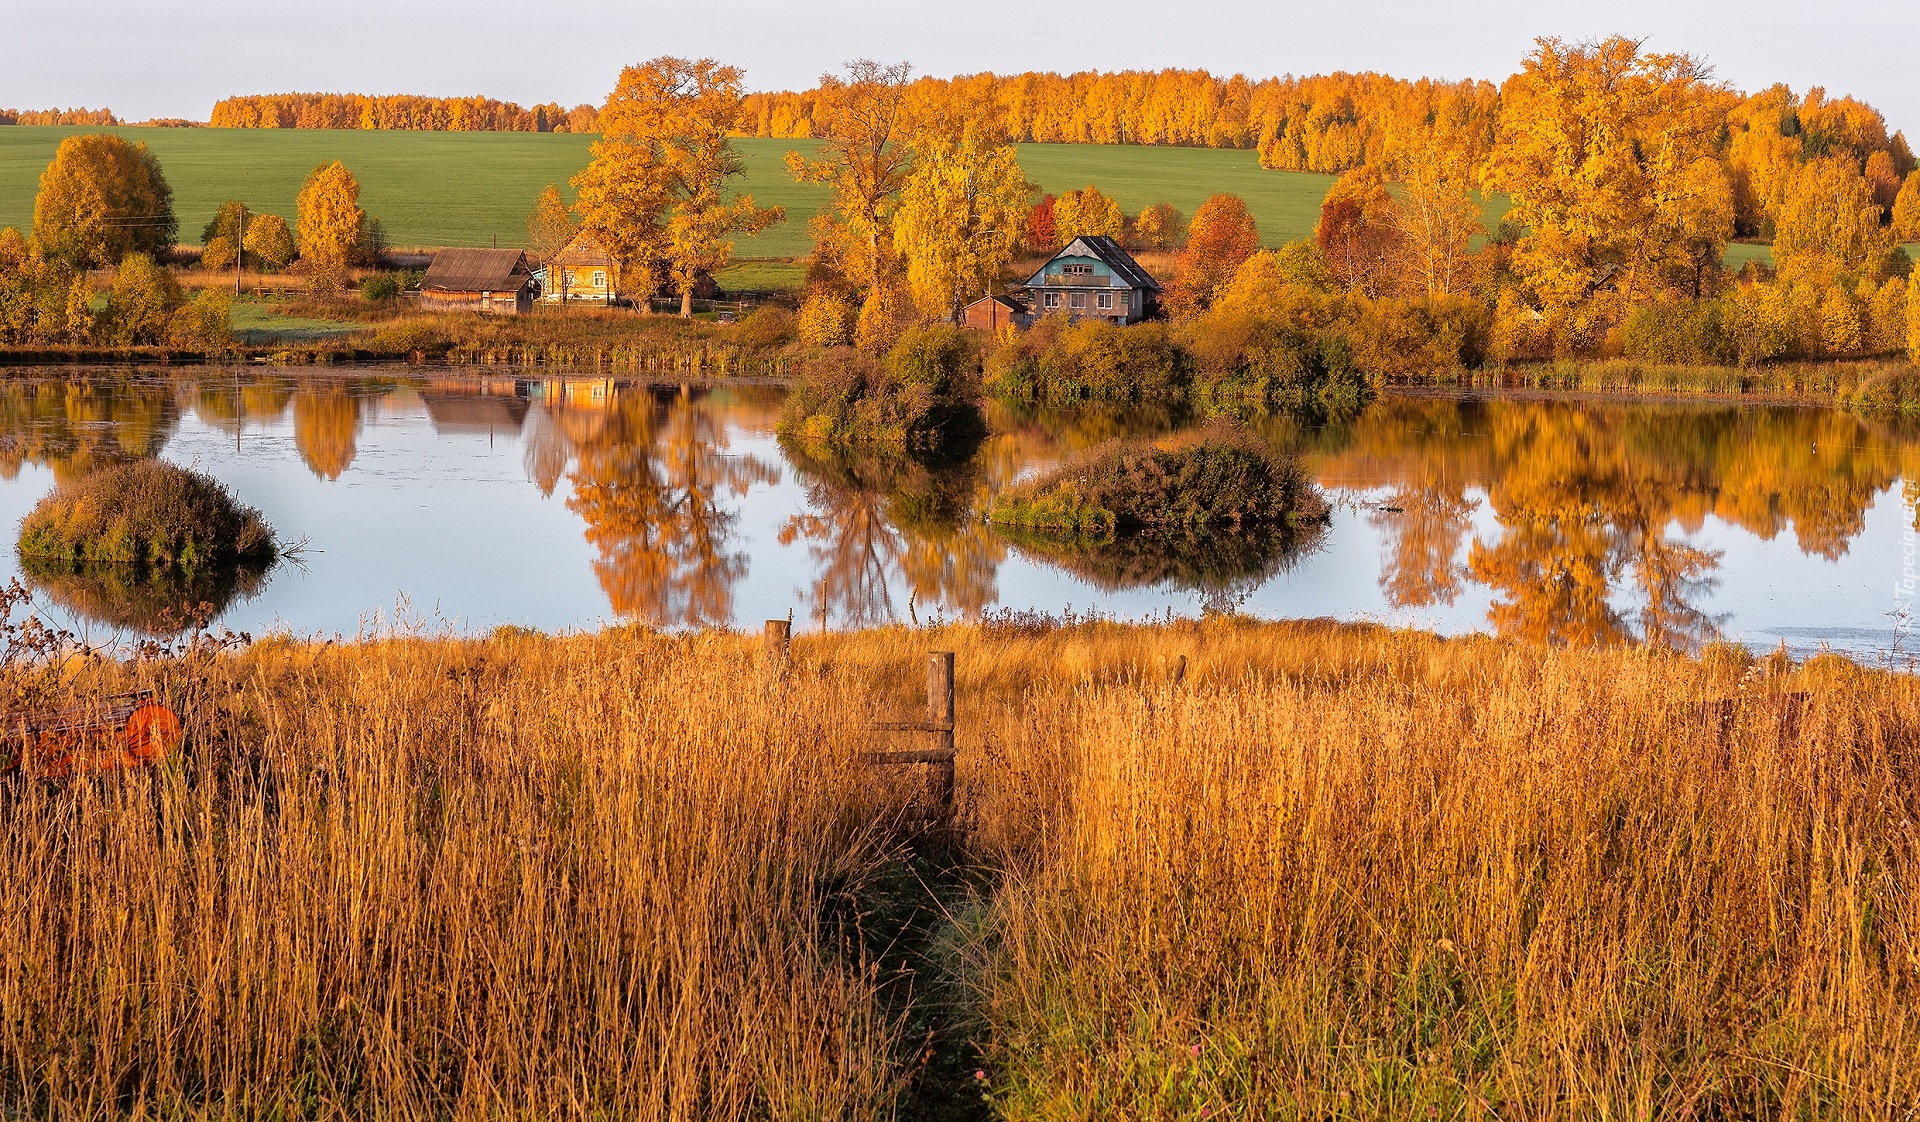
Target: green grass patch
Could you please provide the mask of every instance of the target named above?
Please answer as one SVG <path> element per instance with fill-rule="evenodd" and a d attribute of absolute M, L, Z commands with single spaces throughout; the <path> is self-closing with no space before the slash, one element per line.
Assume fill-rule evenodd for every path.
<path fill-rule="evenodd" d="M 546 183 L 557 183 L 571 202 L 569 179 L 587 164 L 593 136 L 568 134 L 260 129 L 79 128 L 64 126 L 0 126 L 0 225 L 29 229 L 38 180 L 62 139 L 75 133 L 109 131 L 149 144 L 173 185 L 182 240 L 193 244 L 222 201 L 234 197 L 293 222 L 298 188 L 315 166 L 338 159 L 352 169 L 362 185 L 361 205 L 382 220 L 392 245 L 522 246 L 527 212 Z M 1268 246 L 1310 237 L 1332 175 L 1262 170 L 1253 151 L 1119 145 L 1025 144 L 1017 146 L 1023 171 L 1043 191 L 1059 194 L 1093 183 L 1132 214 L 1155 202 L 1169 202 L 1188 216 L 1211 194 L 1228 191 L 1245 199 Z M 746 267 L 755 259 L 798 258 L 810 252 L 806 222 L 830 201 L 825 187 L 793 183 L 782 164 L 786 151 L 812 149 L 809 141 L 736 138 L 747 171 L 736 187 L 788 210 L 788 220 L 757 236 L 736 239 L 736 253 Z M 1736 268 L 1751 256 L 1768 256 L 1767 246 L 1729 246 L 1728 261 Z M 790 285 L 722 281 L 722 286 L 769 290 Z M 1499 218 L 1490 205 L 1487 224 Z"/>
<path fill-rule="evenodd" d="M 741 260 L 715 274 L 714 278 L 724 292 L 731 293 L 745 291 L 765 292 L 798 291 L 805 283 L 806 265 L 784 260 Z"/>
<path fill-rule="evenodd" d="M 362 324 L 284 314 L 279 305 L 255 301 L 241 301 L 230 306 L 230 322 L 235 338 L 246 346 L 291 343 L 309 343 L 341 338 L 367 329 Z"/>

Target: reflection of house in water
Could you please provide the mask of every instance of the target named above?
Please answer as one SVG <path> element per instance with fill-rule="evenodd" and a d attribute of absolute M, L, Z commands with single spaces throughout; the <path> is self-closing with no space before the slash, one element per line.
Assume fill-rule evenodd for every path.
<path fill-rule="evenodd" d="M 449 393 L 428 389 L 421 392 L 420 396 L 435 431 L 441 434 L 518 433 L 524 424 L 531 403 L 521 396 L 466 393 Z"/>

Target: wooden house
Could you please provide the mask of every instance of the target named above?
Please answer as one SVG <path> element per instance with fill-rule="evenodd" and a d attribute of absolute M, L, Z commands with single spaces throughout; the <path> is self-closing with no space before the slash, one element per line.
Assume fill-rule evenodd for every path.
<path fill-rule="evenodd" d="M 1092 235 L 1076 236 L 1021 287 L 1026 292 L 1032 316 L 1065 315 L 1071 320 L 1102 319 L 1118 324 L 1131 324 L 1143 318 L 1162 287 L 1111 237 Z"/>
<path fill-rule="evenodd" d="M 618 264 L 591 232 L 582 229 L 546 266 L 541 300 L 550 303 L 590 303 L 610 305 L 623 300 Z"/>
<path fill-rule="evenodd" d="M 421 308 L 450 311 L 473 311 L 496 314 L 519 314 L 530 310 L 533 296 L 533 276 L 522 251 L 511 249 L 450 249 L 437 252 L 421 283 Z"/>
<path fill-rule="evenodd" d="M 963 327 L 996 332 L 1001 328 L 1010 325 L 1023 328 L 1030 325 L 1031 319 L 1028 307 L 1019 301 L 1006 296 L 990 295 L 981 298 L 966 306 L 963 315 Z"/>

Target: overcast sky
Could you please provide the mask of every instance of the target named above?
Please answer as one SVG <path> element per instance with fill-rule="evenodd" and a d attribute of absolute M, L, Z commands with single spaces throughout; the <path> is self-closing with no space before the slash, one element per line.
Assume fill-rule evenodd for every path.
<path fill-rule="evenodd" d="M 0 107 L 109 106 L 124 119 L 207 116 L 214 100 L 230 94 L 321 90 L 446 95 L 482 94 L 526 104 L 600 102 L 622 65 L 663 54 L 712 57 L 744 67 L 750 89 L 802 88 L 850 58 L 909 59 L 919 73 L 1195 67 L 1255 77 L 1370 69 L 1405 77 L 1504 78 L 1537 35 L 1578 39 L 1618 33 L 1647 38 L 1653 49 L 1689 51 L 1706 59 L 1723 79 L 1750 91 L 1778 81 L 1858 96 L 1884 111 L 1891 127 L 1920 132 L 1920 0 L 1584 0 L 1516 0 L 1309 2 L 1258 0 L 1107 0 L 1068 7 L 1006 0 L 942 3 L 872 0 L 544 3 L 533 0 L 328 0 L 87 0 L 0 0 L 7 61 L 0 69 Z"/>

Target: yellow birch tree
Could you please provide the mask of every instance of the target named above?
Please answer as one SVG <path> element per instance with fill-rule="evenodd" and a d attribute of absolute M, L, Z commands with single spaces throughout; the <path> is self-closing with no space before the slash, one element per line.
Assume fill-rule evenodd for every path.
<path fill-rule="evenodd" d="M 1642 54 L 1639 41 L 1614 36 L 1600 43 L 1570 44 L 1551 38 L 1537 40 L 1536 49 L 1503 88 L 1498 138 L 1483 171 L 1484 186 L 1511 196 L 1510 218 L 1527 231 L 1514 248 L 1512 267 L 1568 344 L 1581 342 L 1602 321 L 1663 288 L 1676 260 L 1686 260 L 1684 226 L 1663 210 L 1663 200 L 1686 195 L 1677 185 L 1699 158 L 1713 156 L 1733 95 L 1712 79 L 1709 69 L 1688 55 Z"/>
<path fill-rule="evenodd" d="M 1063 245 L 1082 235 L 1108 236 L 1117 240 L 1124 234 L 1125 221 L 1123 213 L 1115 200 L 1090 185 L 1080 190 L 1067 192 L 1055 200 L 1054 207 L 1055 239 Z"/>
<path fill-rule="evenodd" d="M 79 269 L 113 265 L 129 254 L 162 255 L 174 245 L 178 229 L 172 206 L 172 191 L 157 161 L 144 143 L 136 145 L 111 134 L 84 134 L 62 140 L 51 163 L 42 174 L 34 207 L 34 238 L 47 257 Z"/>
<path fill-rule="evenodd" d="M 352 173 L 339 160 L 319 167 L 308 177 L 298 195 L 296 224 L 300 256 L 312 268 L 312 282 L 319 289 L 336 289 L 343 282 L 346 266 L 358 253 L 367 217 L 358 203 L 360 187 Z"/>
<path fill-rule="evenodd" d="M 848 64 L 846 78 L 823 74 L 817 92 L 812 131 L 819 143 L 817 160 L 790 150 L 784 159 L 789 172 L 797 182 L 823 184 L 833 191 L 834 210 L 816 223 L 816 239 L 828 242 L 828 258 L 838 261 L 849 282 L 873 295 L 873 290 L 891 283 L 893 270 L 891 219 L 912 162 L 906 95 L 911 66 L 904 62 L 884 66 L 872 60 L 860 59 Z"/>
<path fill-rule="evenodd" d="M 1014 149 L 1000 129 L 977 112 L 960 118 L 930 123 L 915 140 L 915 168 L 904 187 L 894 226 L 895 247 L 906 260 L 908 281 L 917 302 L 925 314 L 959 319 L 967 302 L 987 293 L 1021 242 L 1032 186 L 1024 177 Z"/>

